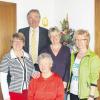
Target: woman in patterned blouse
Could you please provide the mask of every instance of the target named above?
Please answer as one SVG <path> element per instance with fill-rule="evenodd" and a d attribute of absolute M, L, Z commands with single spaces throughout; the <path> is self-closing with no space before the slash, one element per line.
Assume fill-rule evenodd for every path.
<path fill-rule="evenodd" d="M 33 74 L 37 76 L 38 74 L 39 76 L 39 73 L 35 71 L 33 63 L 31 58 L 30 55 L 23 50 L 23 47 L 25 43 L 25 38 L 23 34 L 21 33 L 15 33 L 14 35 L 13 33 L 11 44 L 12 42 L 12 47 L 10 51 L 6 54 L 0 64 L 0 79 L 3 96 L 3 99 L 6 100 L 27 100 L 27 90 L 31 75 L 33 75 Z M 7 80 L 9 81 L 7 84 Z"/>

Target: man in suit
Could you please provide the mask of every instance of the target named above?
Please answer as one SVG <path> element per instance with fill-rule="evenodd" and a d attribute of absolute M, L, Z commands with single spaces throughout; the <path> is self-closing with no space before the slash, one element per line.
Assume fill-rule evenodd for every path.
<path fill-rule="evenodd" d="M 49 45 L 50 43 L 50 41 L 48 35 L 48 30 L 39 26 L 40 20 L 40 12 L 36 9 L 32 9 L 28 12 L 27 16 L 27 20 L 29 25 L 29 27 L 24 27 L 26 28 L 19 29 L 19 32 L 22 32 L 25 36 L 25 45 L 24 50 L 29 53 L 31 54 L 30 50 L 31 52 L 31 43 L 32 43 L 31 39 L 30 39 L 32 35 L 31 36 L 33 28 L 35 31 L 36 41 L 35 45 L 37 46 L 37 53 L 36 51 L 37 56 L 37 58 L 42 49 Z M 35 64 L 36 62 L 34 62 L 34 59 L 33 60 L 33 61 Z M 35 65 L 36 67 L 36 64 Z"/>

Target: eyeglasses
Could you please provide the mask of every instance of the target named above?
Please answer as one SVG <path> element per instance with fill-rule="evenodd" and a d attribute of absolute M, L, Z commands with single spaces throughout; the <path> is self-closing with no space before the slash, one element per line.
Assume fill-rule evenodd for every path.
<path fill-rule="evenodd" d="M 20 40 L 14 40 L 11 42 L 16 43 L 20 43 L 24 41 Z"/>
<path fill-rule="evenodd" d="M 87 39 L 75 39 L 75 41 L 87 41 Z"/>

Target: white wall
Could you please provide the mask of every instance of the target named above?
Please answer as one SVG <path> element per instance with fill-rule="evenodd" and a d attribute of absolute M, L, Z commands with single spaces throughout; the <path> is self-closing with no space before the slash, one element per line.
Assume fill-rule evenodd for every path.
<path fill-rule="evenodd" d="M 54 0 L 25 0 L 21 2 L 18 6 L 18 20 L 17 29 L 19 29 L 19 28 L 27 26 L 27 22 L 26 17 L 28 11 L 33 8 L 38 9 L 39 9 L 39 10 L 41 14 L 41 18 L 46 17 L 47 17 L 49 22 L 49 26 L 52 25 L 53 21 L 53 16 L 54 16 L 53 12 L 54 6 Z"/>
<path fill-rule="evenodd" d="M 21 0 L 0 0 L 1 1 L 3 1 L 15 3 L 19 2 Z"/>
<path fill-rule="evenodd" d="M 65 17 L 63 16 L 67 17 L 66 16 L 68 12 L 68 15 L 70 27 L 76 30 L 80 28 L 81 28 L 85 29 L 89 31 L 91 36 L 90 47 L 90 48 L 94 49 L 94 0 L 59 0 L 59 3 L 58 0 L 55 0 L 55 16 L 54 14 L 55 20 L 55 24 L 59 25 L 57 24 L 59 24 L 59 19 L 61 19 Z"/>
<path fill-rule="evenodd" d="M 27 24 L 26 15 L 29 10 L 33 8 L 39 9 L 41 14 L 42 19 L 43 17 L 47 17 L 49 22 L 49 24 L 48 28 L 52 26 L 60 26 L 59 22 L 65 17 L 66 17 L 66 16 L 68 12 L 68 15 L 70 27 L 76 30 L 80 28 L 82 28 L 86 29 L 90 32 L 91 36 L 90 46 L 93 50 L 94 48 L 94 0 L 0 0 L 2 1 L 13 2 L 17 4 L 17 31 L 20 28 L 27 26 Z"/>

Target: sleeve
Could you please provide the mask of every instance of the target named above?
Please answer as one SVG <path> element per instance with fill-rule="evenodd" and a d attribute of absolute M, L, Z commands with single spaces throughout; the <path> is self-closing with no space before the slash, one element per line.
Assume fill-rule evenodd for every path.
<path fill-rule="evenodd" d="M 8 86 L 7 79 L 7 73 L 1 72 L 0 73 L 0 78 L 1 84 L 1 88 L 3 96 L 3 99 L 6 100 L 7 99 L 8 100 L 10 98 Z"/>
<path fill-rule="evenodd" d="M 6 56 L 8 55 L 4 56 L 3 60 L 0 62 L 0 72 L 8 73 L 9 67 L 8 69 L 9 63 L 9 58 Z"/>
<path fill-rule="evenodd" d="M 66 70 L 65 68 L 66 71 L 64 76 L 63 81 L 68 82 L 69 82 L 70 76 L 70 69 L 71 57 L 70 49 L 68 48 L 67 52 L 66 53 L 66 63 L 67 61 L 66 66 Z"/>
<path fill-rule="evenodd" d="M 19 29 L 18 32 L 22 32 L 23 33 L 22 29 Z"/>
<path fill-rule="evenodd" d="M 32 75 L 37 72 L 35 69 L 31 56 L 30 57 L 31 64 L 32 70 Z"/>
<path fill-rule="evenodd" d="M 36 90 L 35 81 L 34 80 L 36 79 L 32 79 L 30 82 L 28 89 L 28 100 L 34 100 L 34 95 Z"/>
<path fill-rule="evenodd" d="M 0 80 L 2 92 L 4 100 L 9 98 L 10 96 L 9 97 L 9 92 L 7 80 L 8 70 L 9 63 L 9 59 L 7 55 L 3 58 L 3 59 L 0 64 Z"/>
<path fill-rule="evenodd" d="M 91 59 L 90 64 L 90 79 L 91 85 L 97 85 L 97 80 L 99 79 L 100 65 L 100 58 L 97 56 L 95 56 Z"/>
<path fill-rule="evenodd" d="M 57 91 L 57 95 L 55 100 L 64 100 L 64 88 L 63 83 L 61 79 L 59 79 L 58 83 L 57 81 L 58 86 L 57 89 L 58 87 Z"/>
<path fill-rule="evenodd" d="M 27 60 L 28 66 L 30 67 L 31 73 L 31 77 L 34 73 L 38 73 L 37 72 L 35 69 L 31 56 L 29 54 L 29 58 Z"/>
<path fill-rule="evenodd" d="M 49 47 L 47 47 L 43 49 L 39 52 L 39 56 L 41 53 L 45 53 L 46 52 L 47 54 L 47 48 Z"/>

